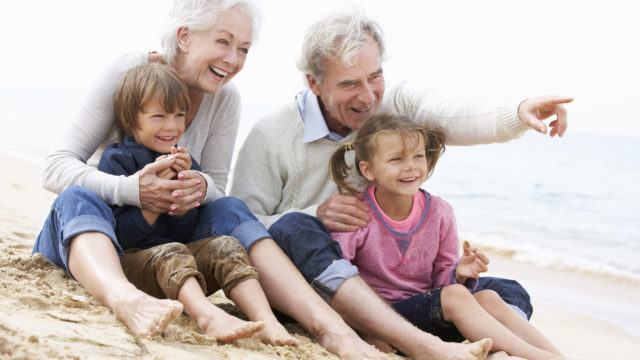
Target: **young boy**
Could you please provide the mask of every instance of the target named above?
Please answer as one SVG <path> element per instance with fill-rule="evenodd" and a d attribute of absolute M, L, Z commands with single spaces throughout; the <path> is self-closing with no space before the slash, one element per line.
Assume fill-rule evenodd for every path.
<path fill-rule="evenodd" d="M 298 342 L 278 323 L 258 282 L 258 271 L 251 266 L 246 252 L 234 237 L 217 236 L 207 214 L 211 210 L 206 203 L 184 214 L 163 214 L 131 206 L 112 207 L 116 225 L 116 236 L 124 252 L 121 263 L 127 278 L 140 289 L 155 297 L 175 299 L 182 303 L 187 314 L 194 318 L 205 334 L 223 342 L 228 342 L 257 333 L 262 340 L 277 345 L 294 345 Z M 186 148 L 176 146 L 184 131 L 189 102 L 189 91 L 171 67 L 157 64 L 144 64 L 129 70 L 123 78 L 117 90 L 114 107 L 119 133 L 125 137 L 122 142 L 110 145 L 103 153 L 98 168 L 105 173 L 128 176 L 135 173 L 148 164 L 168 156 L 176 157 L 174 165 L 157 175 L 165 179 L 175 179 L 182 170 L 201 170 Z M 208 301 L 206 297 L 221 288 L 252 321 L 243 321 L 226 313 Z"/>

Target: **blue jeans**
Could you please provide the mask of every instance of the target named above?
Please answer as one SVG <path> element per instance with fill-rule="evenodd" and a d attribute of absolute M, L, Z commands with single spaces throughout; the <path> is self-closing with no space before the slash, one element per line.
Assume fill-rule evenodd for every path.
<path fill-rule="evenodd" d="M 110 239 L 119 255 L 123 255 L 123 248 L 117 240 L 114 232 L 115 222 L 111 208 L 93 192 L 77 186 L 72 186 L 60 194 L 53 203 L 51 210 L 34 245 L 33 253 L 42 253 L 45 257 L 58 266 L 68 271 L 68 261 L 70 241 L 76 236 L 88 232 L 96 232 L 104 234 Z M 199 221 L 191 241 L 196 241 L 208 237 L 226 235 L 234 237 L 245 246 L 263 238 L 269 237 L 269 233 L 250 211 L 242 201 L 232 197 L 224 197 L 201 206 L 199 210 L 202 221 Z"/>
<path fill-rule="evenodd" d="M 328 302 L 342 284 L 349 278 L 358 275 L 357 268 L 348 261 L 343 259 L 339 244 L 332 239 L 328 231 L 317 218 L 303 213 L 293 212 L 284 215 L 270 227 L 269 232 L 274 240 L 285 252 L 305 278 L 320 295 Z M 485 290 L 492 290 L 498 293 L 505 302 L 511 305 L 523 317 L 530 318 L 533 310 L 528 293 L 520 284 L 513 280 L 489 277 L 481 277 L 474 292 Z"/>

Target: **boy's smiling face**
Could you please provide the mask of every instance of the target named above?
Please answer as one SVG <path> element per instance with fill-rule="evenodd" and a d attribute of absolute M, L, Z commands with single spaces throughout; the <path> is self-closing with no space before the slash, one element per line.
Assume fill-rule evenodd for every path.
<path fill-rule="evenodd" d="M 182 111 L 172 113 L 168 113 L 161 102 L 156 98 L 152 98 L 142 105 L 142 110 L 137 114 L 136 125 L 132 130 L 134 138 L 136 142 L 156 152 L 163 154 L 167 154 L 171 152 L 171 148 L 177 144 L 185 130 L 185 119 L 186 113 Z"/>

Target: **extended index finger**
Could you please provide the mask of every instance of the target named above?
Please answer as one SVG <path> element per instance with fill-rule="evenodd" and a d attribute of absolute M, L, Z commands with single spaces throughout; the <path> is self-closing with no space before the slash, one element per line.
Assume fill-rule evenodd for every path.
<path fill-rule="evenodd" d="M 541 104 L 547 106 L 552 106 L 556 105 L 569 103 L 573 101 L 575 99 L 572 97 L 553 95 L 549 95 L 544 97 L 541 100 Z"/>

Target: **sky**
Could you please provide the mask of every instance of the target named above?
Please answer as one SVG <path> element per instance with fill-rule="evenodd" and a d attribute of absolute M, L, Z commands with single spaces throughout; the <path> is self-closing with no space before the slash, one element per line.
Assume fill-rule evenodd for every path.
<path fill-rule="evenodd" d="M 388 82 L 407 80 L 424 87 L 433 87 L 462 98 L 477 97 L 491 101 L 518 99 L 544 94 L 572 95 L 576 101 L 568 106 L 570 131 L 640 136 L 640 119 L 637 108 L 640 79 L 640 23 L 636 21 L 640 6 L 634 1 L 528 1 L 506 0 L 412 1 L 406 0 L 386 1 L 360 0 L 349 2 L 363 8 L 382 25 L 387 40 L 388 56 L 384 69 Z M 0 96 L 15 95 L 59 94 L 69 97 L 82 93 L 112 58 L 132 51 L 160 50 L 159 34 L 171 0 L 65 0 L 55 1 L 35 0 L 31 1 L 3 1 L 0 5 L 0 32 L 4 49 L 0 71 Z M 252 122 L 289 99 L 303 87 L 302 77 L 295 65 L 304 33 L 309 26 L 322 15 L 347 8 L 347 2 L 334 0 L 257 0 L 262 13 L 263 25 L 243 70 L 234 80 L 241 90 L 246 122 Z"/>

